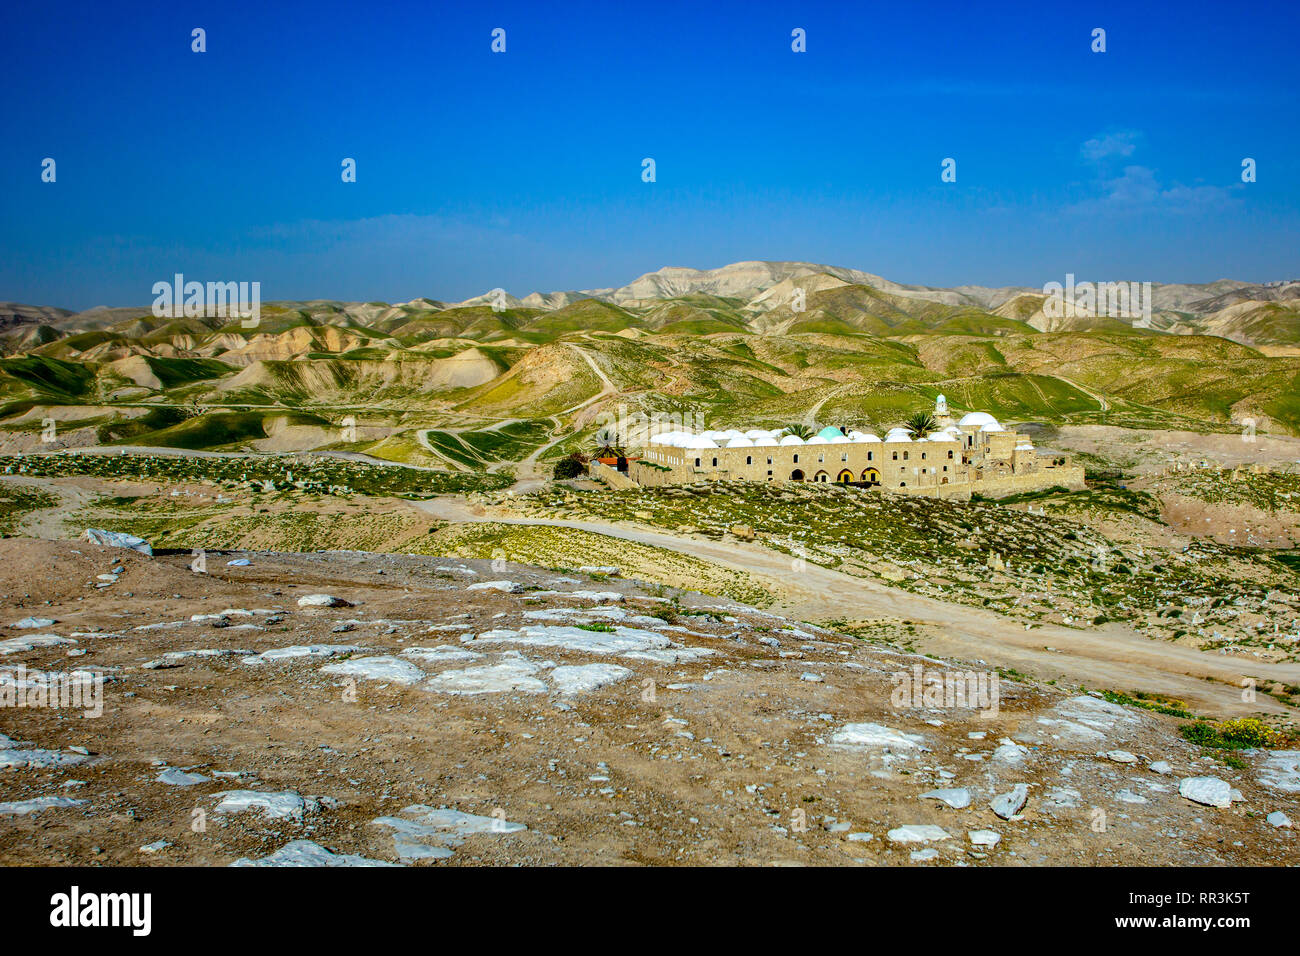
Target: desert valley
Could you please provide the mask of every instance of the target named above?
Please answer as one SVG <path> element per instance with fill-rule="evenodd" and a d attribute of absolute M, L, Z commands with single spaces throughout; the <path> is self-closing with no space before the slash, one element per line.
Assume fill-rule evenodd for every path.
<path fill-rule="evenodd" d="M 1150 327 L 1082 310 L 1055 319 L 1036 290 L 907 286 L 854 270 L 791 262 L 745 262 L 714 270 L 660 269 L 621 288 L 403 303 L 267 302 L 254 326 L 226 316 L 157 317 L 148 309 L 0 305 L 0 692 L 0 853 L 12 863 L 338 865 L 524 863 L 1247 864 L 1300 862 L 1292 820 L 1300 818 L 1300 283 L 1155 286 Z M 912 488 L 865 480 L 868 449 L 924 450 L 988 479 L 997 431 L 1034 479 Z M 802 482 L 782 474 L 681 458 L 731 442 L 745 452 L 863 461 Z M 943 692 L 970 678 L 971 699 Z"/>

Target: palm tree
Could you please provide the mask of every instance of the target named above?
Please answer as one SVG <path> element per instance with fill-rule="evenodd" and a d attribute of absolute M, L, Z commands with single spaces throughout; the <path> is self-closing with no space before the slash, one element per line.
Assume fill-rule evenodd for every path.
<path fill-rule="evenodd" d="M 789 425 L 785 429 L 786 433 L 802 439 L 806 441 L 816 433 L 813 428 L 803 423 L 794 423 Z"/>
<path fill-rule="evenodd" d="M 903 424 L 914 437 L 924 437 L 934 431 L 938 430 L 938 423 L 932 414 L 928 412 L 918 412 L 913 415 Z"/>
<path fill-rule="evenodd" d="M 593 441 L 597 449 L 596 458 L 623 457 L 625 453 L 621 445 L 617 431 L 611 428 L 602 428 L 597 430 L 593 437 Z"/>

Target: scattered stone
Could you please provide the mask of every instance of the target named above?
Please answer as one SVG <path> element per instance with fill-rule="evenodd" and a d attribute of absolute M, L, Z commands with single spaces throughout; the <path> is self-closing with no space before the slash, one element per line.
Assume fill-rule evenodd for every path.
<path fill-rule="evenodd" d="M 534 676 L 540 668 L 523 658 L 506 659 L 498 664 L 446 671 L 431 678 L 422 686 L 429 690 L 448 694 L 469 695 L 515 691 L 527 693 L 544 693 L 547 689 L 546 685 Z"/>
<path fill-rule="evenodd" d="M 298 607 L 326 607 L 330 608 L 339 607 L 350 607 L 355 606 L 350 602 L 332 595 L 320 593 L 303 596 L 297 600 Z"/>
<path fill-rule="evenodd" d="M 560 693 L 568 695 L 591 692 L 603 686 L 623 681 L 632 676 L 632 671 L 618 665 L 599 663 L 577 666 L 558 666 L 551 672 L 550 677 L 556 688 Z"/>
<path fill-rule="evenodd" d="M 266 663 L 308 657 L 329 657 L 366 650 L 362 647 L 350 645 L 294 645 L 288 647 L 269 650 L 256 655 L 243 658 L 242 663 L 252 665 L 258 665 Z"/>
<path fill-rule="evenodd" d="M 1007 765 L 1016 766 L 1022 764 L 1029 752 L 1027 748 L 1012 741 L 1004 739 L 993 753 L 993 760 Z"/>
<path fill-rule="evenodd" d="M 978 830 L 968 831 L 968 837 L 972 845 L 992 847 L 997 845 L 1001 839 L 1001 835 L 995 831 L 984 829 Z"/>
<path fill-rule="evenodd" d="M 0 815 L 12 815 L 25 816 L 51 808 L 63 808 L 83 805 L 88 801 L 56 796 L 43 796 L 26 800 L 0 803 Z"/>
<path fill-rule="evenodd" d="M 1300 792 L 1300 751 L 1275 751 L 1269 754 L 1259 769 L 1258 778 L 1260 783 L 1278 791 L 1291 793 Z"/>
<path fill-rule="evenodd" d="M 1226 809 L 1231 803 L 1231 787 L 1227 782 L 1215 777 L 1202 776 L 1182 779 L 1179 786 L 1180 795 L 1196 803 Z"/>
<path fill-rule="evenodd" d="M 898 843 L 910 843 L 940 841 L 950 839 L 950 834 L 940 827 L 932 825 L 913 824 L 902 826 L 889 830 L 887 836 L 890 841 Z"/>
<path fill-rule="evenodd" d="M 238 859 L 229 865 L 240 867 L 386 867 L 398 865 L 391 863 L 369 859 L 359 855 L 336 854 L 309 840 L 300 840 L 291 842 L 277 851 L 259 860 L 244 858 Z"/>
<path fill-rule="evenodd" d="M 989 806 L 998 817 L 1008 820 L 1015 816 L 1026 804 L 1029 789 L 1027 784 L 1021 783 L 1014 785 L 1011 791 L 997 796 L 991 800 Z"/>
<path fill-rule="evenodd" d="M 146 540 L 132 535 L 98 529 L 88 529 L 84 531 L 82 536 L 85 540 L 105 546 L 130 549 L 151 557 L 153 556 L 153 549 Z"/>
<path fill-rule="evenodd" d="M 65 638 L 52 634 L 40 634 L 12 638 L 0 641 L 0 655 L 9 655 L 33 650 L 37 648 L 64 645 L 75 645 L 77 641 L 69 638 Z"/>
<path fill-rule="evenodd" d="M 518 593 L 523 591 L 523 586 L 516 582 L 505 580 L 496 580 L 498 581 L 479 582 L 467 586 L 466 590 L 473 591 L 493 590 L 507 593 Z"/>
<path fill-rule="evenodd" d="M 38 629 L 50 627 L 57 623 L 56 619 L 31 617 L 30 616 L 12 623 L 8 626 L 15 629 Z"/>
<path fill-rule="evenodd" d="M 321 668 L 321 673 L 356 677 L 369 680 L 386 681 L 406 685 L 414 684 L 425 679 L 426 674 L 420 668 L 408 661 L 392 656 L 372 656 L 328 664 Z"/>
<path fill-rule="evenodd" d="M 88 759 L 85 755 L 41 749 L 0 749 L 0 770 L 11 769 L 45 769 L 78 764 Z"/>
<path fill-rule="evenodd" d="M 847 724 L 832 735 L 831 743 L 838 746 L 883 748 L 887 751 L 909 751 L 923 748 L 924 738 L 919 735 L 909 734 L 875 723 Z"/>
<path fill-rule="evenodd" d="M 218 793 L 219 802 L 215 809 L 216 813 L 236 813 L 255 809 L 263 812 L 268 818 L 275 819 L 291 818 L 300 821 L 306 812 L 318 809 L 317 801 L 302 797 L 294 791 L 266 792 L 247 790 L 235 790 Z"/>
<path fill-rule="evenodd" d="M 963 809 L 969 806 L 971 802 L 971 795 L 969 790 L 965 788 L 950 788 L 933 790 L 921 795 L 921 799 L 934 799 L 942 801 L 954 809 Z"/>
<path fill-rule="evenodd" d="M 169 768 L 162 771 L 155 781 L 172 786 L 190 786 L 208 781 L 209 778 L 200 774 L 186 772 L 173 768 Z"/>

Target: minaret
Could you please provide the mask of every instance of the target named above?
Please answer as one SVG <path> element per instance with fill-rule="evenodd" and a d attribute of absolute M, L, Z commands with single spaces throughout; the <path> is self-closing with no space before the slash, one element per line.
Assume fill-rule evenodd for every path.
<path fill-rule="evenodd" d="M 942 428 L 954 423 L 947 406 L 946 397 L 940 394 L 937 398 L 933 415 L 940 428 Z"/>

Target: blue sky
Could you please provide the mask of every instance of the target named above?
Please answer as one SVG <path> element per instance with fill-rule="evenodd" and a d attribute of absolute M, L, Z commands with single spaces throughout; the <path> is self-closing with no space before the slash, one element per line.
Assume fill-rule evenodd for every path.
<path fill-rule="evenodd" d="M 620 285 L 666 264 L 709 268 L 744 259 L 798 259 L 864 269 L 906 283 L 1040 286 L 1071 271 L 1083 279 L 1201 282 L 1226 277 L 1255 281 L 1300 277 L 1300 74 L 1294 51 L 1300 5 L 1289 3 L 670 3 L 232 3 L 12 3 L 0 9 L 0 112 L 7 146 L 0 154 L 0 299 L 76 308 L 149 303 L 152 283 L 180 271 L 192 279 L 261 281 L 263 299 L 461 299 L 500 285 L 512 293 Z M 1257 160 L 1258 182 L 1241 183 L 1242 158 Z M 357 183 L 341 182 L 342 158 L 357 159 Z M 957 160 L 957 183 L 939 181 L 944 157 Z M 807 30 L 807 53 L 791 52 L 791 29 Z M 206 29 L 207 53 L 191 52 L 192 28 Z M 494 27 L 506 29 L 506 53 L 489 51 Z M 1106 29 L 1107 52 L 1090 52 L 1093 28 Z M 57 182 L 40 182 L 43 158 L 56 159 Z M 655 158 L 657 182 L 641 182 L 642 158 Z"/>

